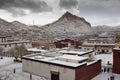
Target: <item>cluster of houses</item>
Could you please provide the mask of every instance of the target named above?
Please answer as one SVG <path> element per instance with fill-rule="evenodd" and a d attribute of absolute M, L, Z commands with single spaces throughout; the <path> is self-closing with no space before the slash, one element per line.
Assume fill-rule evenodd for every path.
<path fill-rule="evenodd" d="M 86 41 L 82 43 L 74 40 L 68 39 L 61 40 L 57 41 L 52 44 L 50 42 L 49 46 L 52 45 L 54 45 L 56 48 L 50 51 L 44 50 L 42 50 L 42 46 L 45 46 L 45 44 L 43 45 L 39 45 L 38 47 L 38 43 L 36 43 L 37 45 L 36 46 L 34 42 L 34 47 L 37 46 L 37 48 L 32 48 L 27 50 L 30 52 L 35 53 L 35 54 L 28 55 L 23 57 L 23 71 L 28 73 L 44 77 L 49 80 L 90 80 L 96 76 L 100 73 L 101 73 L 102 66 L 101 65 L 101 60 L 98 60 L 94 58 L 95 53 L 100 53 L 100 51 L 101 51 L 104 53 L 111 53 L 115 45 L 111 38 L 105 37 L 99 37 L 98 40 L 93 40 L 93 42 L 91 42 L 90 43 L 92 43 L 92 47 L 91 48 L 91 44 L 90 44 L 86 44 Z M 115 57 L 114 58 L 114 63 L 113 72 L 117 71 L 118 68 L 119 67 L 114 65 L 117 64 L 118 59 L 117 61 Z M 96 49 L 100 49 L 98 51 L 94 50 Z M 108 40 L 112 40 L 110 41 L 108 43 Z M 89 41 L 88 39 L 88 43 L 89 43 Z M 90 46 L 85 46 L 88 45 Z M 39 48 L 41 49 L 36 49 Z M 103 51 L 102 50 L 104 49 L 104 51 Z M 46 45 L 48 45 L 47 43 Z M 34 66 L 34 70 L 33 68 Z"/>
<path fill-rule="evenodd" d="M 92 39 L 85 40 L 84 42 L 81 42 L 69 39 L 60 40 L 53 43 L 41 43 L 37 41 L 38 42 L 32 42 L 28 40 L 20 40 L 9 37 L 1 37 L 0 40 L 0 48 L 1 46 L 4 50 L 4 52 L 8 51 L 8 50 L 16 45 L 19 45 L 24 44 L 30 54 L 30 55 L 23 56 L 22 62 L 23 66 L 23 71 L 31 74 L 45 77 L 46 79 L 53 80 L 90 80 L 96 76 L 100 73 L 101 73 L 102 66 L 101 65 L 101 60 L 95 59 L 94 57 L 95 53 L 112 53 L 113 51 L 113 72 L 116 73 L 120 74 L 119 65 L 120 67 L 120 48 L 115 48 L 115 43 L 112 37 L 107 36 L 103 35 L 100 35 L 99 37 Z"/>
<path fill-rule="evenodd" d="M 97 49 L 97 48 L 93 46 L 92 48 L 86 48 L 86 46 L 83 46 L 80 42 L 68 39 L 67 39 L 59 41 L 53 43 L 56 43 L 54 44 L 57 48 L 54 49 L 50 51 L 36 48 L 31 48 L 27 50 L 30 52 L 35 54 L 28 55 L 23 57 L 23 71 L 31 74 L 44 77 L 49 80 L 90 80 L 96 76 L 101 73 L 102 69 L 101 63 L 102 61 L 98 59 L 95 59 L 94 56 L 96 52 L 95 49 Z M 111 49 L 106 52 L 110 52 L 109 53 L 113 52 L 113 67 L 112 72 L 115 73 L 120 74 L 120 68 L 119 70 L 120 64 L 120 48 L 115 48 L 115 44 L 113 44 L 113 42 L 105 42 L 105 40 L 101 40 L 106 44 L 101 43 L 96 45 L 100 46 L 99 48 L 99 49 L 103 49 L 105 50 L 104 53 L 107 53 L 105 52 L 107 49 Z M 108 44 L 110 44 L 112 43 L 112 47 Z M 102 45 L 104 46 L 101 47 L 101 45 Z M 106 45 L 108 46 L 105 46 Z M 84 47 L 81 47 L 82 46 Z"/>
<path fill-rule="evenodd" d="M 70 47 L 79 48 L 83 48 L 87 50 L 94 50 L 94 52 L 99 53 L 112 53 L 112 50 L 115 46 L 115 40 L 114 36 L 111 36 L 106 33 L 102 33 L 104 34 L 100 34 L 98 37 L 94 38 L 87 39 L 82 42 L 74 40 L 68 39 L 59 40 L 53 43 L 49 43 L 49 46 L 52 48 L 59 48 Z M 37 47 L 40 48 L 44 46 L 48 45 L 48 43 L 43 43 L 45 44 L 38 42 L 34 42 L 32 43 L 33 47 Z"/>
<path fill-rule="evenodd" d="M 105 33 L 101 34 L 96 38 L 89 39 L 84 41 L 82 45 L 84 48 L 90 50 L 88 49 L 92 49 L 97 53 L 112 53 L 112 50 L 115 46 L 115 38 L 114 37 L 107 34 L 108 33 Z"/>
<path fill-rule="evenodd" d="M 78 48 L 79 46 L 79 49 L 81 45 L 82 47 L 80 48 L 83 48 L 87 50 L 93 50 L 97 53 L 112 53 L 112 49 L 115 47 L 115 43 L 112 37 L 110 37 L 102 35 L 94 39 L 90 39 L 86 40 L 83 42 L 81 42 L 69 39 L 60 40 L 53 43 L 42 43 L 38 41 L 37 42 L 33 41 L 35 42 L 31 42 L 30 40 L 21 40 L 11 37 L 0 37 L 0 48 L 1 46 L 4 50 L 4 52 L 8 51 L 10 48 L 16 46 L 14 45 L 19 45 L 23 44 L 27 47 L 26 48 L 34 47 L 46 49 L 48 48 L 48 45 L 50 49 L 54 48 L 58 48 L 69 47 L 70 45 L 71 49 L 73 47 Z"/>

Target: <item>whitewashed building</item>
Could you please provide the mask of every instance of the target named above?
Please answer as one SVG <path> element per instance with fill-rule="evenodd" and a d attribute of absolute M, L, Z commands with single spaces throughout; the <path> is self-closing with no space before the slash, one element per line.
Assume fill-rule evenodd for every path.
<path fill-rule="evenodd" d="M 87 57 L 78 56 L 74 55 L 65 55 L 67 54 L 62 55 L 57 53 L 53 53 L 47 52 L 49 53 L 40 54 L 42 53 L 38 54 L 34 54 L 26 56 L 23 57 L 22 62 L 23 66 L 22 67 L 23 71 L 31 74 L 44 77 L 48 80 L 90 80 L 101 72 L 101 60 L 97 60 L 93 59 L 92 60 Z"/>
<path fill-rule="evenodd" d="M 84 48 L 84 49 L 91 50 L 91 49 L 98 53 L 112 53 L 112 49 L 116 46 L 115 45 L 114 37 L 112 37 L 104 33 L 100 35 L 99 36 L 99 37 L 91 39 L 85 40 L 82 45 Z"/>
<path fill-rule="evenodd" d="M 0 48 L 2 48 L 4 53 L 5 52 L 6 52 L 10 49 L 14 47 L 16 46 L 14 45 L 18 45 L 18 46 L 23 44 L 23 46 L 24 44 L 26 48 L 28 48 L 32 47 L 31 42 L 32 41 L 26 40 L 15 40 L 14 38 L 8 37 L 10 38 L 6 37 L 0 37 Z"/>

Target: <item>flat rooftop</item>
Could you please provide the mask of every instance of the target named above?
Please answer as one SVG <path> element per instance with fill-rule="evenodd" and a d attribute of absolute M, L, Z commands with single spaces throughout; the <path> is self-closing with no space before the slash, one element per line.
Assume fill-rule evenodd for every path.
<path fill-rule="evenodd" d="M 27 51 L 34 52 L 47 52 L 47 50 L 40 49 L 34 48 L 28 48 Z"/>
<path fill-rule="evenodd" d="M 76 67 L 80 66 L 84 64 L 86 64 L 86 62 L 82 63 L 76 63 L 64 61 L 58 59 L 58 57 L 50 57 L 40 56 L 36 55 L 36 56 L 27 57 L 23 57 L 23 59 L 27 59 L 36 61 L 41 62 L 49 63 L 50 64 L 54 64 L 61 65 L 69 67 Z"/>
<path fill-rule="evenodd" d="M 26 56 L 23 57 L 23 59 L 34 61 L 44 63 L 50 64 L 63 66 L 67 67 L 74 68 L 78 67 L 82 65 L 86 65 L 89 63 L 85 61 L 86 59 L 87 61 L 88 57 L 83 57 L 75 55 L 68 55 L 64 54 L 63 56 L 63 54 L 53 53 L 44 53 L 42 54 L 34 54 Z M 91 63 L 94 63 L 92 62 L 88 62 Z M 82 61 L 84 62 L 81 62 Z"/>
<path fill-rule="evenodd" d="M 83 55 L 93 52 L 93 50 L 87 50 L 89 51 L 81 50 L 61 50 L 58 52 L 62 53 L 69 54 L 82 55 Z"/>
<path fill-rule="evenodd" d="M 71 55 L 64 55 L 57 57 L 60 59 L 65 59 L 78 61 L 82 61 L 88 59 L 87 57 L 83 57 Z"/>
<path fill-rule="evenodd" d="M 24 40 L 26 41 L 18 41 L 8 42 L 0 43 L 0 45 L 6 45 L 10 44 L 23 43 L 29 43 L 31 41 L 27 40 Z"/>

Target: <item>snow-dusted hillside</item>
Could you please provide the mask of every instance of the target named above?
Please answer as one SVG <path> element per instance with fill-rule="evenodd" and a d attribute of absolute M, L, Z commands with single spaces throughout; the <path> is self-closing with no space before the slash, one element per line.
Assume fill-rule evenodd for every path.
<path fill-rule="evenodd" d="M 12 24 L 0 18 L 0 31 L 3 31 L 7 32 L 9 30 L 13 31 L 17 29 L 17 27 L 16 27 Z"/>
<path fill-rule="evenodd" d="M 17 21 L 12 21 L 14 22 L 11 22 L 14 26 L 18 27 L 19 30 L 23 30 L 21 29 L 27 30 L 32 28 L 30 27 L 29 26 Z"/>
<path fill-rule="evenodd" d="M 51 34 L 55 37 L 60 38 L 67 36 L 67 37 L 71 37 L 73 35 L 87 33 L 91 32 L 91 27 L 90 23 L 88 23 L 85 19 L 74 15 L 68 12 L 66 12 L 63 16 L 56 21 L 52 23 L 41 27 L 42 31 L 44 29 L 47 33 L 48 35 L 52 35 Z"/>
<path fill-rule="evenodd" d="M 13 31 L 24 30 L 22 29 L 26 30 L 30 29 L 30 27 L 24 24 L 17 21 L 9 22 L 6 21 L 2 19 L 0 19 L 0 31 L 6 32 L 11 31 L 15 32 Z"/>

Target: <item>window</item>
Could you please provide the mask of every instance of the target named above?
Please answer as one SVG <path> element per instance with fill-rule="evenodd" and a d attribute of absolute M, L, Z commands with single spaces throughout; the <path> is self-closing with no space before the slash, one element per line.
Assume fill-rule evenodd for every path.
<path fill-rule="evenodd" d="M 7 47 L 7 45 L 4 46 Z"/>
<path fill-rule="evenodd" d="M 15 43 L 15 47 L 16 46 L 19 44 Z"/>
<path fill-rule="evenodd" d="M 11 47 L 11 44 L 9 44 L 9 47 Z"/>

